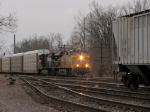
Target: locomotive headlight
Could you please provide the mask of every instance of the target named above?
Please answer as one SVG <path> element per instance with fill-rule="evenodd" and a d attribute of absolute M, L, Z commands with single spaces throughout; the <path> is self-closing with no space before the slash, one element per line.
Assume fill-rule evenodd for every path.
<path fill-rule="evenodd" d="M 90 65 L 87 64 L 84 66 L 88 67 Z"/>
<path fill-rule="evenodd" d="M 75 65 L 78 67 L 79 67 L 79 64 Z"/>
<path fill-rule="evenodd" d="M 83 58 L 82 54 L 80 57 L 80 60 L 84 59 Z"/>

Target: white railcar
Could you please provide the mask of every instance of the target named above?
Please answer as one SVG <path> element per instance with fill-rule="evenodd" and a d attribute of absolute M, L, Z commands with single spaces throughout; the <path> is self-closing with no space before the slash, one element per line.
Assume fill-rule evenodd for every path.
<path fill-rule="evenodd" d="M 14 73 L 22 73 L 23 67 L 23 53 L 16 53 L 18 54 L 13 54 L 11 57 L 11 72 Z"/>
<path fill-rule="evenodd" d="M 9 64 L 11 64 L 10 59 L 11 56 L 3 56 L 2 59 L 2 72 L 5 73 L 10 73 L 11 69 L 11 65 Z"/>
<path fill-rule="evenodd" d="M 113 69 L 115 71 L 124 72 L 128 73 L 124 76 L 122 80 L 127 87 L 129 87 L 132 85 L 136 88 L 137 88 L 139 83 L 141 83 L 147 86 L 150 85 L 150 43 L 149 45 L 150 39 L 150 10 L 146 10 L 144 11 L 128 15 L 121 17 L 114 21 L 113 22 L 113 49 L 114 49 L 115 45 L 117 48 L 117 50 L 115 51 L 113 50 L 113 52 L 113 54 L 117 54 L 118 55 L 113 55 Z M 119 67 L 119 68 L 117 71 L 115 68 L 116 63 Z"/>
<path fill-rule="evenodd" d="M 45 54 L 49 54 L 50 53 L 49 50 L 45 49 L 40 49 L 42 50 L 38 50 L 26 52 L 23 54 L 23 73 L 33 73 L 38 74 L 40 69 L 39 64 L 40 59 L 40 55 Z"/>

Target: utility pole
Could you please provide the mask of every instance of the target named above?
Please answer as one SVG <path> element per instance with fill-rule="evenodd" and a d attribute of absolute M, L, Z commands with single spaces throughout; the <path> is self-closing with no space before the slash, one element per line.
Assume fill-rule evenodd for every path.
<path fill-rule="evenodd" d="M 102 38 L 101 41 L 101 72 L 102 70 L 102 61 L 103 58 L 102 55 L 103 57 L 102 53 L 103 55 L 102 48 L 103 50 L 102 42 Z"/>
<path fill-rule="evenodd" d="M 84 18 L 84 33 L 83 46 L 84 51 L 85 49 L 85 16 Z"/>
<path fill-rule="evenodd" d="M 15 53 L 15 33 L 14 35 L 14 55 Z"/>

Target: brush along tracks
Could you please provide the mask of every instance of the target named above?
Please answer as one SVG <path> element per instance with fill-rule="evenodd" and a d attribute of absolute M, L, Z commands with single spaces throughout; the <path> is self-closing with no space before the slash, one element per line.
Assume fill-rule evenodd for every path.
<path fill-rule="evenodd" d="M 98 96 L 103 96 L 103 97 L 94 96 L 96 95 L 92 89 L 93 93 L 88 93 L 85 91 L 84 91 L 85 89 L 91 91 L 89 88 L 90 87 L 77 86 L 73 85 L 73 83 L 69 85 L 61 84 L 63 86 L 58 86 L 60 85 L 60 83 L 56 85 L 56 84 L 49 82 L 51 81 L 46 80 L 46 81 L 40 79 L 36 79 L 38 80 L 31 78 L 33 79 L 28 80 L 28 82 L 29 84 L 35 86 L 33 87 L 38 89 L 35 89 L 46 95 L 48 96 L 46 97 L 52 97 L 52 98 L 57 100 L 61 100 L 60 104 L 63 101 L 67 102 L 66 105 L 71 105 L 70 107 L 74 108 L 73 104 L 71 103 L 75 102 L 76 105 L 79 104 L 81 105 L 78 108 L 79 110 L 95 112 L 97 110 L 89 110 L 92 109 L 100 109 L 98 110 L 97 111 L 124 111 L 124 112 L 129 111 L 134 111 L 132 112 L 139 111 L 149 111 L 149 106 L 145 106 L 136 104 L 129 103 L 117 100 L 116 99 L 117 96 L 119 99 L 119 96 L 111 94 L 99 92 L 96 94 L 101 94 Z M 83 107 L 83 104 L 85 109 L 86 107 L 86 110 L 80 107 L 82 105 Z M 95 93 L 98 89 L 96 88 L 92 88 L 95 89 Z M 127 100 L 129 96 L 125 96 L 126 98 Z M 113 97 L 112 99 L 108 97 Z M 137 98 L 133 98 L 134 100 Z M 69 88 L 72 88 L 70 89 L 67 89 Z M 102 95 L 105 95 L 105 98 L 104 96 Z M 56 83 L 58 83 L 57 81 Z M 67 87 L 63 87 L 65 86 Z M 74 88 L 75 87 L 77 88 Z M 68 103 L 70 104 L 67 104 Z"/>

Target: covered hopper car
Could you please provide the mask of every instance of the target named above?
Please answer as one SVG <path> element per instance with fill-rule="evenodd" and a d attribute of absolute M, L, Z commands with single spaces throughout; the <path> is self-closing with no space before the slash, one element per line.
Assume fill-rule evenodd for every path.
<path fill-rule="evenodd" d="M 122 81 L 129 89 L 132 85 L 134 88 L 138 88 L 139 84 L 144 84 L 145 86 L 149 86 L 150 84 L 150 43 L 149 45 L 150 39 L 150 10 L 146 10 L 140 12 L 123 16 L 114 21 L 113 22 L 113 68 L 114 73 L 119 72 L 126 72 L 126 75 L 123 75 L 122 77 Z M 117 48 L 115 51 L 114 48 Z M 115 66 L 117 65 L 118 67 Z"/>

